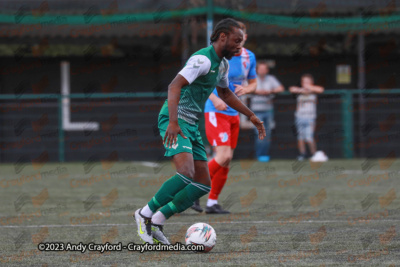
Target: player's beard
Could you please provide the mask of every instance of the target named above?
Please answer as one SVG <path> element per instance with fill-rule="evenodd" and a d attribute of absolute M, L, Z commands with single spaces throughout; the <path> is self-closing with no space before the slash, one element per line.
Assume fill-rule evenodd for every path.
<path fill-rule="evenodd" d="M 223 55 L 226 59 L 230 60 L 234 55 L 234 52 L 232 52 L 229 50 L 227 48 L 228 45 L 226 43 L 223 50 Z"/>

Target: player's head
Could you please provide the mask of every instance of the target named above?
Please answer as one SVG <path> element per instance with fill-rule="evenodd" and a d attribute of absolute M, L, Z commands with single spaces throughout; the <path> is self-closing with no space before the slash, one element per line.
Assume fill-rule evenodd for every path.
<path fill-rule="evenodd" d="M 268 74 L 269 72 L 269 67 L 266 61 L 262 60 L 261 60 L 257 62 L 256 71 L 259 76 L 264 76 Z"/>
<path fill-rule="evenodd" d="M 239 21 L 237 21 L 240 26 L 241 30 L 242 29 L 244 36 L 241 46 L 245 46 L 244 45 L 247 39 L 247 31 L 246 26 L 243 22 Z"/>
<path fill-rule="evenodd" d="M 314 79 L 312 75 L 307 73 L 308 74 L 303 74 L 301 77 L 301 86 L 304 87 L 309 85 L 313 85 L 314 83 Z"/>
<path fill-rule="evenodd" d="M 217 43 L 220 48 L 223 56 L 227 59 L 231 59 L 235 54 L 239 53 L 242 47 L 242 42 L 244 38 L 243 32 L 239 24 L 236 20 L 229 18 L 222 20 L 216 25 L 212 34 L 210 38 L 211 44 Z"/>

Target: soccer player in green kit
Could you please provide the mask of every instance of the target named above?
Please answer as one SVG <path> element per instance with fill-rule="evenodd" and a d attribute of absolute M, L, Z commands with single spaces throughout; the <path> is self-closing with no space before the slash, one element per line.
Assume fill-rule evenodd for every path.
<path fill-rule="evenodd" d="M 247 116 L 258 129 L 260 139 L 264 138 L 266 134 L 263 124 L 255 114 L 245 106 L 229 88 L 228 76 L 229 60 L 242 49 L 242 42 L 244 35 L 240 25 L 233 19 L 228 18 L 221 21 L 216 25 L 210 39 L 212 45 L 196 52 L 190 57 L 185 66 L 171 82 L 168 89 L 168 98 L 161 109 L 158 119 L 158 125 L 166 152 L 165 156 L 172 157 L 177 173 L 164 183 L 152 199 L 142 208 L 135 211 L 134 217 L 137 224 L 138 234 L 143 241 L 151 244 L 159 242 L 169 244 L 168 240 L 163 233 L 163 226 L 166 220 L 176 213 L 180 213 L 192 206 L 194 201 L 210 192 L 210 178 L 206 153 L 198 127 L 198 118 L 203 113 L 205 102 L 216 86 L 218 94 L 223 101 L 231 107 Z"/>

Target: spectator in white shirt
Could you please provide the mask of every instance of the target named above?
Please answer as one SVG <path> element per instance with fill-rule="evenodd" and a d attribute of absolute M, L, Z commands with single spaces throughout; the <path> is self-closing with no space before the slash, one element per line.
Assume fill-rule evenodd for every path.
<path fill-rule="evenodd" d="M 315 122 L 316 116 L 317 94 L 323 93 L 324 89 L 323 87 L 314 84 L 314 77 L 310 74 L 305 74 L 301 76 L 301 87 L 293 86 L 289 87 L 289 91 L 294 94 L 297 94 L 297 106 L 295 114 L 295 122 L 297 130 L 298 147 L 300 154 L 297 159 L 301 161 L 305 159 L 306 155 L 306 148 L 305 144 L 306 142 L 313 157 L 310 159 L 316 158 L 320 158 L 320 153 L 317 154 L 316 141 L 315 143 L 314 136 Z"/>

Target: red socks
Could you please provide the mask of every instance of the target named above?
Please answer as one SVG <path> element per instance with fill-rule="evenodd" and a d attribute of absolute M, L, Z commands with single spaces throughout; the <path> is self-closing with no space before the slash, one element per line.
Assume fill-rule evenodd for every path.
<path fill-rule="evenodd" d="M 221 167 L 215 160 L 216 159 L 212 159 L 212 160 L 208 162 L 208 166 L 210 174 L 210 176 L 211 180 L 212 180 L 214 176 L 218 171 Z"/>
<path fill-rule="evenodd" d="M 218 197 L 222 190 L 227 179 L 229 170 L 229 167 L 223 167 L 219 165 L 219 170 L 213 174 L 211 181 L 211 190 L 209 195 L 209 199 L 218 200 Z M 213 160 L 215 159 L 211 160 L 214 161 L 216 165 L 217 163 Z M 210 166 L 211 161 L 208 165 Z M 211 176 L 211 172 L 210 170 L 210 174 Z"/>

